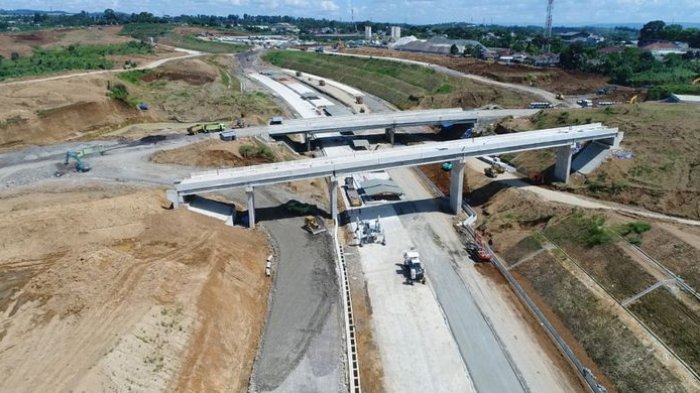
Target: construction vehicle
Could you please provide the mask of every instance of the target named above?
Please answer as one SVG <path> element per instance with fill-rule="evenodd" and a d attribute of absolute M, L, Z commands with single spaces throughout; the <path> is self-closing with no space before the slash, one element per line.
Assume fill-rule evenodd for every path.
<path fill-rule="evenodd" d="M 386 238 L 384 230 L 380 223 L 380 216 L 375 221 L 367 220 L 361 220 L 358 216 L 356 223 L 356 235 L 360 247 L 366 244 L 381 243 L 382 245 L 386 245 Z"/>
<path fill-rule="evenodd" d="M 692 84 L 692 85 L 696 85 L 700 84 L 700 77 L 699 77 L 693 81 Z"/>
<path fill-rule="evenodd" d="M 469 242 L 465 245 L 465 248 L 471 257 L 475 262 L 491 262 L 492 258 L 491 254 L 487 251 L 479 234 L 475 232 L 473 239 L 473 241 Z"/>
<path fill-rule="evenodd" d="M 219 132 L 225 130 L 225 125 L 222 123 L 210 123 L 206 124 L 197 124 L 187 128 L 188 135 L 194 135 L 200 133 Z"/>
<path fill-rule="evenodd" d="M 631 104 L 635 104 L 638 103 L 639 95 L 635 95 L 630 99 L 629 103 Z"/>
<path fill-rule="evenodd" d="M 305 222 L 304 229 L 308 230 L 312 235 L 316 235 L 324 232 L 327 230 L 324 224 L 322 219 L 318 216 L 309 215 L 305 217 Z"/>
<path fill-rule="evenodd" d="M 403 260 L 403 266 L 404 274 L 406 278 L 408 283 L 419 282 L 423 284 L 426 284 L 425 270 L 421 262 L 419 252 L 412 250 L 404 253 Z"/>
<path fill-rule="evenodd" d="M 496 163 L 492 163 L 490 167 L 484 169 L 484 171 L 485 175 L 491 178 L 495 178 L 500 174 L 504 173 L 505 172 L 504 168 Z"/>
<path fill-rule="evenodd" d="M 83 155 L 78 152 L 72 151 L 67 151 L 65 156 L 65 160 L 64 165 L 68 165 L 71 158 L 73 158 L 76 162 L 75 168 L 77 172 L 87 172 L 91 170 L 90 166 L 87 162 L 81 161 L 80 157 Z"/>
<path fill-rule="evenodd" d="M 453 163 L 451 162 L 444 162 L 446 163 L 442 163 L 441 168 L 443 171 L 448 172 L 452 170 L 453 168 Z"/>

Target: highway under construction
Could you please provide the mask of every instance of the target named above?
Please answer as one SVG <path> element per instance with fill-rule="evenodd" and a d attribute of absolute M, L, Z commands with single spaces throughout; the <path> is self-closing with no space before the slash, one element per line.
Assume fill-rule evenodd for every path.
<path fill-rule="evenodd" d="M 285 392 L 304 387 L 319 391 L 336 391 L 340 364 L 335 363 L 319 345 L 329 345 L 335 337 L 343 336 L 348 387 L 352 393 L 361 392 L 355 331 L 348 285 L 348 273 L 362 276 L 374 311 L 371 322 L 385 373 L 385 388 L 392 392 L 485 392 L 570 391 L 579 389 L 553 359 L 539 355 L 533 364 L 533 353 L 541 350 L 526 319 L 498 288 L 493 288 L 473 270 L 473 264 L 453 226 L 453 218 L 461 212 L 463 179 L 466 159 L 528 150 L 550 148 L 556 151 L 555 175 L 564 183 L 569 177 L 575 145 L 593 142 L 604 150 L 618 147 L 623 134 L 599 123 L 512 134 L 395 146 L 394 132 L 461 124 L 470 127 L 509 116 L 530 116 L 533 110 L 470 110 L 454 109 L 388 112 L 375 105 L 375 112 L 355 115 L 319 116 L 294 90 L 270 78 L 255 74 L 251 78 L 276 92 L 302 117 L 263 127 L 240 129 L 239 136 L 267 136 L 301 134 L 307 142 L 314 135 L 321 143 L 320 157 L 194 173 L 176 182 L 166 195 L 176 208 L 196 195 L 222 192 L 247 205 L 245 225 L 256 226 L 256 209 L 266 212 L 261 225 L 281 237 L 279 225 L 293 226 L 293 218 L 270 219 L 270 198 L 280 200 L 279 185 L 326 177 L 327 216 L 336 223 L 336 230 L 330 232 L 336 252 L 339 286 L 334 290 L 324 288 L 328 317 L 312 324 L 303 317 L 304 303 L 316 305 L 314 295 L 301 287 L 315 288 L 318 282 L 301 283 L 295 271 L 308 271 L 308 262 L 288 256 L 299 252 L 283 235 L 286 251 L 280 250 L 280 269 L 275 278 L 275 292 L 253 380 L 256 392 Z M 412 167 L 437 163 L 449 163 L 451 181 L 450 196 L 446 206 L 428 190 Z M 360 206 L 350 206 L 346 185 L 381 181 L 393 181 L 402 195 L 398 201 L 373 201 L 363 197 Z M 421 286 L 403 284 L 397 279 L 396 260 L 408 249 L 420 250 L 426 272 Z M 348 147 L 349 133 L 376 131 L 386 134 L 385 142 L 378 150 L 354 151 Z M 380 227 L 379 244 L 368 243 L 357 252 L 341 253 L 343 248 L 352 247 L 354 243 L 341 244 L 339 233 L 345 231 L 356 236 L 361 225 L 363 232 Z M 307 248 L 328 237 L 324 234 L 294 242 Z M 311 378 L 308 367 L 321 361 L 326 365 L 319 377 Z M 327 269 L 317 255 L 314 269 Z M 339 331 L 338 318 L 345 320 L 345 332 Z M 405 378 L 407 372 L 415 376 L 410 381 Z M 310 348 L 298 346 L 308 340 Z M 288 314 L 294 308 L 298 317 Z M 294 326 L 294 334 L 285 327 Z M 358 238 L 356 245 L 367 242 Z M 340 200 L 345 207 L 341 215 Z M 280 351 L 288 354 L 280 359 Z"/>

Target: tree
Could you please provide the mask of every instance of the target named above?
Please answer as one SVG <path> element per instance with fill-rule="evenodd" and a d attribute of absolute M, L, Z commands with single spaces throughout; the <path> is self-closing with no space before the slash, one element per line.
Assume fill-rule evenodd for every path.
<path fill-rule="evenodd" d="M 456 44 L 452 44 L 452 46 L 450 48 L 450 54 L 454 56 L 458 55 L 459 53 L 459 49 Z"/>
<path fill-rule="evenodd" d="M 662 38 L 662 33 L 666 23 L 660 20 L 655 21 L 651 21 L 644 25 L 640 31 L 639 40 L 641 45 L 646 42 L 657 40 Z"/>
<path fill-rule="evenodd" d="M 106 9 L 103 13 L 103 17 L 105 25 L 106 24 L 117 24 L 118 22 L 118 18 L 114 10 L 112 9 Z"/>
<path fill-rule="evenodd" d="M 13 61 L 17 61 L 20 57 L 20 55 L 16 52 L 12 52 L 11 55 L 11 60 Z"/>

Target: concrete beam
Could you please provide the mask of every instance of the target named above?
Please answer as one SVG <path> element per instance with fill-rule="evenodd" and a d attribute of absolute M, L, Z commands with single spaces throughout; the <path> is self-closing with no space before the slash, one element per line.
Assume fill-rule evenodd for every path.
<path fill-rule="evenodd" d="M 556 153 L 556 158 L 554 172 L 554 178 L 559 181 L 567 184 L 570 176 L 573 151 L 571 145 L 567 145 L 565 146 L 558 147 L 555 149 Z"/>
<path fill-rule="evenodd" d="M 463 160 L 454 160 L 452 162 L 450 192 L 450 207 L 452 212 L 456 214 L 461 211 L 463 194 L 463 184 L 465 168 L 465 164 Z"/>
<path fill-rule="evenodd" d="M 247 203 L 249 223 L 249 228 L 254 230 L 255 226 L 255 202 L 254 187 L 248 186 L 247 188 L 246 186 Z"/>
<path fill-rule="evenodd" d="M 330 210 L 331 216 L 334 221 L 338 220 L 338 197 L 337 193 L 338 189 L 338 178 L 334 176 L 330 176 L 329 186 Z"/>

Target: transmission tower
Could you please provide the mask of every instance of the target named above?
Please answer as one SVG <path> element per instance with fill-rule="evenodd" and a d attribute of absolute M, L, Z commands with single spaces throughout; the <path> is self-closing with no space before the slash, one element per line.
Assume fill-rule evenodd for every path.
<path fill-rule="evenodd" d="M 545 41 L 544 52 L 548 54 L 551 50 L 552 26 L 552 18 L 553 0 L 548 0 L 547 14 L 546 18 L 545 29 Z"/>

